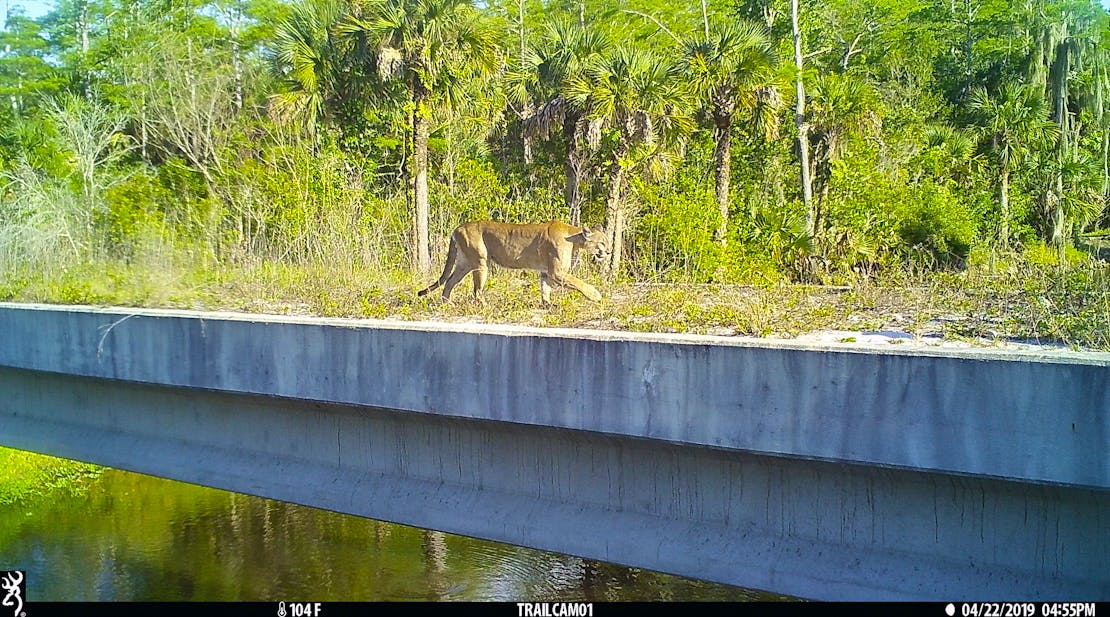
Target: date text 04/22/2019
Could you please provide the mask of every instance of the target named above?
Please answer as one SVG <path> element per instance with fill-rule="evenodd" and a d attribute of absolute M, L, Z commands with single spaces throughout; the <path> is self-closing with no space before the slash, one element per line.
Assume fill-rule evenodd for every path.
<path fill-rule="evenodd" d="M 959 604 L 959 617 L 1096 617 L 1096 604 L 1092 602 L 1087 603 L 1079 602 L 974 602 Z M 956 617 L 956 607 L 949 603 L 946 612 L 949 617 Z"/>

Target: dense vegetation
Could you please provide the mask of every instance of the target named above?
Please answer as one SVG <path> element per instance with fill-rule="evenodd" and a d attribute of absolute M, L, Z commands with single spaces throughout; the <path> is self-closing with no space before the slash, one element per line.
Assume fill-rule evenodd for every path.
<path fill-rule="evenodd" d="M 0 41 L 0 298 L 213 305 L 208 296 L 244 290 L 268 303 L 301 303 L 317 311 L 373 315 L 436 311 L 410 299 L 410 287 L 436 267 L 451 227 L 474 217 L 523 222 L 558 218 L 606 227 L 620 250 L 594 274 L 623 282 L 867 285 L 882 281 L 942 283 L 960 299 L 995 290 L 974 313 L 1016 310 L 1012 333 L 1108 347 L 1107 270 L 1092 238 L 1108 227 L 1110 116 L 1107 110 L 1110 20 L 1095 0 L 705 0 L 686 4 L 656 0 L 471 2 L 456 0 L 64 0 L 40 20 L 9 12 Z M 714 286 L 696 300 L 656 299 L 659 312 L 720 311 Z M 727 309 L 733 331 L 762 333 L 782 328 L 739 325 L 752 314 Z M 590 315 L 564 321 L 625 321 L 652 308 L 633 304 L 618 318 Z M 295 298 L 259 289 L 272 282 L 304 290 Z M 955 310 L 932 303 L 933 314 Z"/>
<path fill-rule="evenodd" d="M 0 508 L 17 504 L 23 504 L 56 490 L 80 491 L 87 485 L 86 479 L 99 475 L 103 468 L 85 463 L 0 447 Z"/>

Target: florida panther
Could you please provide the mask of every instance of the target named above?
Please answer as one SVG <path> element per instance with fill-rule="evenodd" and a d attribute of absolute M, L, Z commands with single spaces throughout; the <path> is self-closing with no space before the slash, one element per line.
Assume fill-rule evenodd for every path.
<path fill-rule="evenodd" d="M 572 287 L 594 302 L 601 300 L 601 295 L 595 287 L 569 273 L 575 251 L 584 251 L 601 260 L 608 258 L 607 236 L 602 230 L 574 226 L 558 221 L 539 224 L 518 224 L 488 221 L 472 221 L 459 226 L 452 234 L 444 268 L 438 280 L 419 292 L 422 297 L 443 285 L 442 298 L 448 300 L 454 287 L 469 273 L 473 273 L 473 294 L 478 300 L 488 275 L 489 262 L 505 268 L 535 270 L 539 272 L 541 296 L 544 303 L 549 304 L 552 285 Z"/>

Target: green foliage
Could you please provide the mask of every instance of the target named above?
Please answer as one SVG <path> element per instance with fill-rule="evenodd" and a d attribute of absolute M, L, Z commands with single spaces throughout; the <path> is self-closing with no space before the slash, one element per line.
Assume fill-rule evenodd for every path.
<path fill-rule="evenodd" d="M 0 49 L 5 50 L 0 56 L 0 99 L 6 112 L 12 112 L 13 119 L 30 116 L 36 112 L 41 102 L 63 88 L 65 83 L 64 73 L 49 61 L 51 39 L 41 23 L 13 12 L 7 16 L 6 27 L 0 33 Z"/>
<path fill-rule="evenodd" d="M 813 240 L 806 235 L 804 209 L 800 202 L 793 201 L 782 204 L 767 202 L 758 205 L 751 211 L 750 223 L 739 227 L 739 234 L 743 241 L 742 250 L 732 261 L 732 270 L 741 272 L 749 271 L 758 277 L 739 276 L 738 280 L 752 280 L 756 282 L 777 282 L 785 278 L 791 280 L 800 278 L 805 266 L 806 258 L 814 252 Z M 767 265 L 753 268 L 751 262 Z"/>
<path fill-rule="evenodd" d="M 137 252 L 151 240 L 160 240 L 166 220 L 162 204 L 173 204 L 175 197 L 168 187 L 161 183 L 153 170 L 140 168 L 134 171 L 108 189 L 104 196 L 106 207 L 98 212 L 98 218 L 94 224 L 105 233 L 106 249 L 109 255 L 126 260 L 135 258 Z"/>
<path fill-rule="evenodd" d="M 451 229 L 464 220 L 540 221 L 579 214 L 587 224 L 627 220 L 624 272 L 639 280 L 702 283 L 800 281 L 845 284 L 977 267 L 976 254 L 1008 255 L 1007 242 L 1029 253 L 1013 267 L 1044 269 L 1055 229 L 1067 245 L 1085 230 L 1107 224 L 1107 76 L 1106 14 L 1092 2 L 985 0 L 980 2 L 824 0 L 803 4 L 806 101 L 817 228 L 808 238 L 800 185 L 791 77 L 789 29 L 782 0 L 708 4 L 708 34 L 699 3 L 623 2 L 487 3 L 317 0 L 220 2 L 89 1 L 89 21 L 78 21 L 79 3 L 64 0 L 46 19 L 12 18 L 0 39 L 0 205 L 0 297 L 45 295 L 74 302 L 201 301 L 182 281 L 210 290 L 232 269 L 285 267 L 387 270 L 413 265 L 416 181 L 428 181 L 430 251 L 439 259 Z M 351 302 L 365 315 L 413 311 L 389 298 L 396 285 Z M 714 238 L 722 221 L 714 189 L 724 168 L 731 172 L 726 238 Z M 348 306 L 347 298 L 312 293 L 309 304 L 331 314 Z M 120 284 L 82 281 L 94 267 Z M 430 138 L 420 154 L 413 138 L 418 123 Z M 703 319 L 670 315 L 676 330 Z M 1081 269 L 1073 248 L 1066 263 L 1052 268 Z M 1069 53 L 1066 76 L 1056 54 Z M 168 292 L 151 281 L 166 276 Z"/>
<path fill-rule="evenodd" d="M 918 186 L 906 191 L 898 202 L 898 207 L 894 213 L 896 234 L 901 242 L 897 249 L 917 266 L 925 269 L 959 267 L 964 264 L 977 235 L 975 221 L 969 210 L 945 186 L 923 181 Z"/>
<path fill-rule="evenodd" d="M 634 250 L 632 261 L 635 279 L 689 280 L 696 282 L 706 282 L 715 278 L 721 263 L 721 248 L 712 238 L 719 218 L 711 187 L 703 183 L 693 173 L 675 177 L 666 183 L 656 183 L 638 179 L 633 181 L 632 186 L 640 203 L 641 219 L 634 225 L 630 239 Z"/>
<path fill-rule="evenodd" d="M 49 176 L 60 177 L 66 173 L 68 162 L 64 151 L 56 136 L 55 128 L 50 118 L 45 116 L 29 117 L 11 117 L 9 123 L 4 113 L 0 111 L 0 120 L 6 120 L 0 127 L 0 170 L 14 170 L 24 163 L 33 168 Z"/>
<path fill-rule="evenodd" d="M 508 188 L 489 162 L 471 159 L 467 159 L 455 168 L 455 173 L 450 186 L 441 186 L 445 212 L 457 215 L 454 225 L 448 222 L 447 227 L 453 230 L 453 226 L 469 220 L 489 219 L 513 222 L 527 222 L 531 213 L 522 212 L 518 202 L 511 202 Z"/>
<path fill-rule="evenodd" d="M 97 477 L 104 469 L 94 465 L 12 449 L 0 447 L 0 508 L 18 504 L 24 505 L 32 499 L 46 495 L 55 490 L 79 491 L 88 479 Z"/>
<path fill-rule="evenodd" d="M 1062 268 L 1072 275 L 1076 275 L 1085 282 L 1089 282 L 1085 277 L 1088 273 L 1098 271 L 1084 268 L 1089 258 L 1087 253 L 1073 247 L 1069 247 L 1065 254 L 1065 260 L 1061 263 L 1059 250 L 1039 241 L 1034 241 L 1024 247 L 1022 257 L 1026 263 L 1041 272 L 1050 272 L 1052 268 Z"/>
<path fill-rule="evenodd" d="M 331 143 L 323 144 L 314 152 L 297 142 L 273 145 L 262 152 L 260 158 L 243 160 L 229 175 L 219 189 L 231 207 L 218 212 L 217 226 L 226 250 L 237 259 L 281 259 L 296 263 L 349 263 L 357 257 L 366 257 L 366 251 L 387 248 L 364 242 L 368 228 L 364 213 L 372 196 L 363 191 L 363 164 L 369 164 L 347 156 Z"/>

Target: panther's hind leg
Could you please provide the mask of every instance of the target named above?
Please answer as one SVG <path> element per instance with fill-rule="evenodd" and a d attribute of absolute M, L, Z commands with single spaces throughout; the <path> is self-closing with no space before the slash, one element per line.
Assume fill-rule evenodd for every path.
<path fill-rule="evenodd" d="M 448 301 L 453 289 L 466 275 L 470 273 L 473 268 L 469 268 L 460 260 L 456 267 L 447 280 L 444 285 L 442 296 L 444 302 Z"/>
<path fill-rule="evenodd" d="M 472 271 L 473 285 L 473 296 L 480 302 L 484 302 L 482 292 L 489 275 L 488 260 L 484 258 L 480 258 L 477 267 Z"/>

